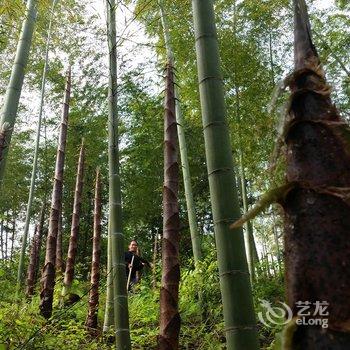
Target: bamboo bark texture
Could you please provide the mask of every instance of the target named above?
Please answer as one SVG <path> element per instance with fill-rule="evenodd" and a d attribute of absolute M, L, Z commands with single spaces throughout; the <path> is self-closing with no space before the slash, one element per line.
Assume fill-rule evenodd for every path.
<path fill-rule="evenodd" d="M 182 113 L 178 90 L 177 86 L 175 83 L 175 75 L 174 78 L 174 87 L 175 109 L 179 147 L 185 195 L 191 238 L 193 252 L 195 265 L 201 260 L 202 254 L 200 238 L 195 209 L 191 179 L 186 140 L 185 135 L 184 119 Z M 158 0 L 160 10 L 162 26 L 163 26 L 164 39 L 167 53 L 167 59 L 174 63 L 174 54 L 172 48 L 168 23 L 164 8 L 162 4 L 162 0 Z"/>
<path fill-rule="evenodd" d="M 63 106 L 63 110 L 61 120 L 60 132 L 57 152 L 53 187 L 49 223 L 49 230 L 46 245 L 46 250 L 45 261 L 42 276 L 42 287 L 40 295 L 40 313 L 46 318 L 51 317 L 52 312 L 53 296 L 55 281 L 56 244 L 59 224 L 59 219 L 62 208 L 62 201 L 63 179 L 66 145 L 68 121 L 71 84 L 71 71 L 69 67 L 67 74 L 67 76 Z"/>
<path fill-rule="evenodd" d="M 94 205 L 94 219 L 93 242 L 92 262 L 91 267 L 91 286 L 89 294 L 89 303 L 88 314 L 87 319 L 85 324 L 88 330 L 92 335 L 96 335 L 98 324 L 97 313 L 98 315 L 99 293 L 100 267 L 101 245 L 100 241 L 101 239 L 101 218 L 102 214 L 101 195 L 101 186 L 100 173 L 98 168 L 96 174 L 95 192 Z"/>
<path fill-rule="evenodd" d="M 177 126 L 175 113 L 174 76 L 172 62 L 168 61 L 166 69 L 166 90 L 165 103 L 164 126 L 164 175 L 163 198 L 163 229 L 162 252 L 162 275 L 160 297 L 160 334 L 158 340 L 158 346 L 159 350 L 165 350 L 178 349 L 179 342 L 180 322 L 180 316 L 178 308 L 180 272 L 179 257 L 180 223 L 178 203 L 178 191 L 179 173 L 177 135 Z"/>
<path fill-rule="evenodd" d="M 283 204 L 285 215 L 285 243 L 287 298 L 294 316 L 298 317 L 298 302 L 308 302 L 310 317 L 327 320 L 328 328 L 317 325 L 298 325 L 292 336 L 290 349 L 348 349 L 350 342 L 350 268 L 350 209 L 349 200 L 350 176 L 349 127 L 340 117 L 330 97 L 330 89 L 326 82 L 324 72 L 315 47 L 312 42 L 311 29 L 305 0 L 294 0 L 294 61 L 295 69 L 289 81 L 291 92 L 288 121 L 285 139 L 287 150 L 287 180 L 295 185 L 284 197 Z M 325 309 L 320 311 L 316 303 L 323 303 Z"/>
<path fill-rule="evenodd" d="M 51 12 L 49 24 L 47 33 L 46 46 L 44 66 L 42 77 L 41 90 L 39 109 L 38 122 L 36 134 L 36 138 L 34 155 L 32 171 L 30 188 L 27 205 L 25 223 L 20 257 L 18 270 L 17 283 L 17 291 L 19 290 L 22 282 L 24 269 L 24 262 L 27 243 L 28 230 L 29 228 L 31 214 L 32 204 L 34 198 L 35 186 L 40 143 L 40 137 L 42 120 L 42 116 L 44 101 L 46 82 L 46 76 L 48 69 L 48 56 L 50 47 L 52 22 L 54 11 L 56 4 L 57 0 L 53 0 L 51 8 Z"/>
<path fill-rule="evenodd" d="M 72 216 L 71 231 L 68 249 L 68 254 L 66 263 L 66 267 L 64 277 L 62 295 L 62 301 L 69 293 L 73 282 L 74 276 L 75 262 L 77 251 L 77 246 L 79 230 L 82 199 L 83 186 L 84 170 L 85 156 L 84 139 L 80 149 L 78 164 L 74 196 L 73 211 Z"/>
<path fill-rule="evenodd" d="M 116 38 L 116 5 L 114 0 L 108 0 L 107 5 L 108 39 L 109 55 L 109 78 L 108 101 L 109 118 L 108 119 L 108 138 L 109 180 L 109 213 L 110 237 L 112 260 L 113 288 L 114 320 L 116 339 L 116 348 L 119 350 L 131 350 L 131 345 L 129 323 L 128 301 L 127 296 L 124 249 L 124 237 L 122 223 L 121 189 L 119 165 L 119 144 L 117 98 L 117 61 Z"/>
<path fill-rule="evenodd" d="M 30 258 L 27 274 L 27 279 L 26 296 L 29 298 L 33 296 L 39 268 L 39 262 L 41 246 L 42 239 L 43 233 L 43 228 L 45 216 L 45 205 L 43 205 L 41 212 L 39 222 L 37 226 L 36 224 L 35 230 L 35 234 L 33 238 L 33 241 L 31 249 Z"/>
<path fill-rule="evenodd" d="M 239 349 L 254 350 L 258 349 L 258 341 L 251 289 L 244 245 L 243 233 L 241 228 L 231 232 L 228 225 L 231 220 L 235 221 L 240 215 L 239 201 L 236 188 L 231 146 L 226 118 L 226 110 L 220 65 L 220 61 L 214 14 L 213 4 L 211 0 L 192 0 L 195 35 L 199 85 L 208 174 L 218 260 L 225 326 L 227 350 Z"/>
<path fill-rule="evenodd" d="M 19 40 L 17 47 L 17 51 L 11 73 L 9 85 L 6 90 L 2 112 L 0 126 L 0 191 L 3 181 L 7 156 L 11 140 L 17 114 L 18 108 L 24 77 L 25 71 L 28 61 L 30 50 L 37 14 L 37 0 L 28 0 L 27 5 L 26 16 L 23 23 Z"/>

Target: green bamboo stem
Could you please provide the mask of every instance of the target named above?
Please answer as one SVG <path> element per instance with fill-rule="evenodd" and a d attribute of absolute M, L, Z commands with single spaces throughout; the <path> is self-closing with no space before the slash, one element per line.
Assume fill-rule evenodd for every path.
<path fill-rule="evenodd" d="M 3 182 L 7 157 L 17 114 L 18 108 L 24 77 L 25 71 L 28 61 L 30 50 L 37 14 L 37 0 L 27 0 L 27 7 L 26 16 L 22 26 L 20 38 L 17 46 L 17 50 L 10 78 L 9 84 L 7 88 L 2 111 L 0 126 L 0 189 L 1 189 Z"/>
<path fill-rule="evenodd" d="M 124 235 L 122 231 L 122 218 L 121 189 L 119 169 L 119 146 L 117 102 L 117 63 L 116 40 L 116 27 L 115 12 L 116 6 L 114 0 L 109 0 L 107 4 L 108 35 L 109 57 L 109 78 L 108 101 L 109 118 L 108 122 L 109 142 L 109 149 L 108 153 L 109 159 L 109 212 L 111 243 L 113 283 L 114 317 L 115 332 L 116 338 L 116 348 L 119 350 L 131 350 L 127 293 L 126 282 L 124 250 Z"/>
<path fill-rule="evenodd" d="M 108 251 L 107 256 L 107 279 L 106 296 L 106 300 L 104 317 L 103 332 L 108 332 L 110 328 L 114 323 L 113 306 L 113 281 L 112 277 L 113 277 L 111 272 L 112 270 L 112 264 L 111 239 L 110 228 L 108 228 L 108 243 L 107 247 Z"/>
<path fill-rule="evenodd" d="M 255 277 L 255 272 L 253 255 L 251 239 L 250 233 L 249 222 L 247 222 L 243 225 L 245 226 L 244 235 L 245 247 L 250 277 L 251 284 L 253 284 Z M 246 184 L 245 173 L 243 163 L 243 157 L 242 152 L 243 151 L 239 150 L 239 166 L 240 174 L 241 188 L 241 192 L 243 205 L 243 209 L 244 215 L 248 210 L 248 201 L 246 189 Z"/>
<path fill-rule="evenodd" d="M 41 90 L 39 109 L 38 122 L 36 134 L 36 138 L 34 155 L 32 171 L 30 188 L 26 212 L 26 216 L 20 256 L 17 279 L 17 293 L 21 286 L 23 280 L 24 272 L 24 263 L 26 251 L 28 233 L 30 222 L 32 205 L 34 197 L 35 185 L 39 152 L 41 127 L 46 83 L 46 77 L 48 69 L 48 56 L 50 47 L 52 23 L 54 11 L 57 1 L 58 0 L 53 0 L 51 10 L 51 14 L 47 34 L 45 57 L 44 66 L 42 77 Z"/>
<path fill-rule="evenodd" d="M 241 228 L 235 230 L 233 235 L 229 228 L 230 221 L 235 221 L 240 215 L 240 210 L 236 187 L 230 139 L 227 125 L 223 86 L 220 68 L 220 61 L 214 14 L 213 4 L 211 0 L 192 0 L 196 43 L 197 62 L 203 124 L 210 192 L 212 207 L 220 277 L 220 283 L 223 306 L 227 346 L 228 350 L 238 349 L 255 350 L 259 347 L 248 268 L 245 254 L 243 233 Z"/>
<path fill-rule="evenodd" d="M 194 201 L 191 180 L 190 169 L 188 159 L 187 147 L 184 128 L 184 124 L 178 90 L 176 82 L 174 86 L 175 106 L 175 110 L 176 116 L 178 137 L 181 163 L 184 185 L 185 195 L 190 231 L 193 252 L 195 265 L 201 260 L 202 256 L 200 237 L 198 227 Z M 174 54 L 172 48 L 170 37 L 169 28 L 166 15 L 164 9 L 160 0 L 157 1 L 160 9 L 161 19 L 163 30 L 164 38 L 168 61 L 174 62 Z"/>

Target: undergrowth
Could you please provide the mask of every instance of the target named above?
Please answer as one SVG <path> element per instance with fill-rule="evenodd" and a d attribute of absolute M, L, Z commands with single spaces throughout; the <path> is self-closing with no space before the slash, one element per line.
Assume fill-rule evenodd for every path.
<path fill-rule="evenodd" d="M 108 333 L 92 338 L 85 329 L 84 325 L 87 312 L 87 303 L 89 283 L 74 281 L 73 292 L 83 297 L 74 305 L 61 309 L 58 304 L 61 287 L 61 281 L 58 277 L 55 290 L 55 300 L 53 316 L 49 322 L 40 316 L 38 312 L 39 299 L 38 294 L 30 301 L 25 300 L 24 294 L 17 302 L 15 298 L 15 275 L 10 271 L 16 271 L 15 264 L 0 265 L 1 286 L 0 291 L 0 350 L 25 349 L 50 350 L 62 348 L 70 350 L 101 350 L 113 348 L 113 329 Z M 180 349 L 187 350 L 216 350 L 225 349 L 225 338 L 217 266 L 213 254 L 200 264 L 198 271 L 191 269 L 181 269 L 180 298 L 181 330 L 180 337 Z M 160 283 L 152 290 L 151 276 L 147 273 L 129 296 L 130 325 L 133 349 L 155 350 L 159 328 L 158 322 L 159 316 L 159 297 Z M 253 292 L 256 311 L 262 311 L 260 299 L 269 300 L 273 304 L 283 300 L 283 282 L 281 277 L 267 277 L 262 273 L 255 283 Z M 280 325 L 271 328 L 258 323 L 258 329 L 262 349 L 272 349 L 275 334 L 281 330 Z M 105 281 L 101 280 L 99 324 L 102 327 L 105 298 Z M 160 270 L 158 266 L 158 280 L 160 280 Z"/>

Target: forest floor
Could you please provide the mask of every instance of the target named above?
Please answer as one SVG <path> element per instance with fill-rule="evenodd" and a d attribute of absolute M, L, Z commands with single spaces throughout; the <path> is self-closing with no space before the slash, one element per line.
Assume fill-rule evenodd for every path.
<path fill-rule="evenodd" d="M 52 318 L 48 321 L 39 315 L 39 298 L 38 294 L 30 301 L 26 300 L 24 296 L 16 302 L 15 292 L 15 262 L 0 265 L 0 279 L 3 281 L 0 290 L 0 350 L 21 349 L 53 350 L 61 347 L 65 349 L 74 350 L 82 349 L 93 350 L 113 349 L 113 330 L 105 334 L 91 338 L 84 325 L 87 313 L 89 283 L 75 280 L 72 292 L 81 296 L 80 301 L 68 307 L 59 308 L 58 303 L 62 283 L 59 278 L 56 283 L 54 312 Z M 181 321 L 180 350 L 214 350 L 225 349 L 225 339 L 217 267 L 215 259 L 209 258 L 202 263 L 198 273 L 188 269 L 182 269 L 180 291 L 180 307 Z M 130 325 L 133 349 L 155 350 L 157 341 L 159 309 L 159 284 L 153 290 L 149 275 L 145 275 L 141 282 L 129 296 Z M 262 273 L 254 285 L 254 300 L 257 313 L 261 309 L 260 300 L 265 299 L 274 304 L 284 299 L 283 281 L 280 275 L 268 276 Z M 259 336 L 262 349 L 273 349 L 275 336 L 282 328 L 277 325 L 272 328 L 258 323 Z M 103 324 L 106 286 L 105 279 L 102 278 L 100 288 L 100 306 L 98 318 L 100 328 Z M 198 290 L 202 290 L 202 302 L 198 300 Z"/>

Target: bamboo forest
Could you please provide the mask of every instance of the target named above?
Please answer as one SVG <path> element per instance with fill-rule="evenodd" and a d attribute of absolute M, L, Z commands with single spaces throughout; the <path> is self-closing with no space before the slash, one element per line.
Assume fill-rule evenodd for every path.
<path fill-rule="evenodd" d="M 110 350 L 221 350 L 350 350 L 350 1 L 339 0 L 0 0 L 0 350 Z"/>

